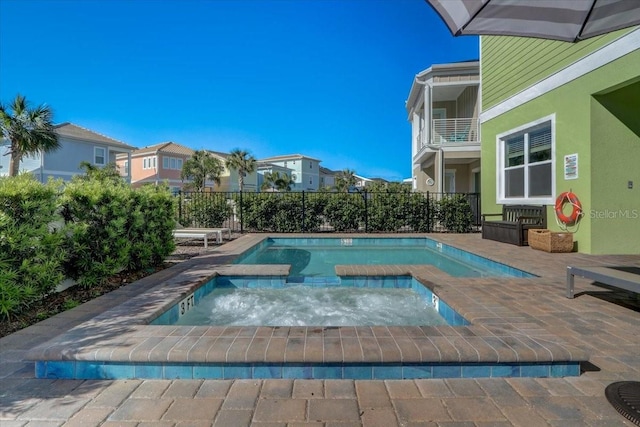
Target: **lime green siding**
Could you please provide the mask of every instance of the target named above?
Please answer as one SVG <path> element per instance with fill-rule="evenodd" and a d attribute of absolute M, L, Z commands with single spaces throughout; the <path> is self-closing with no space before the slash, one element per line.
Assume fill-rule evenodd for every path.
<path fill-rule="evenodd" d="M 526 103 L 520 105 L 482 124 L 482 171 L 485 178 L 482 183 L 482 212 L 498 212 L 496 180 L 489 177 L 497 177 L 496 150 L 497 135 L 555 113 L 555 168 L 556 180 L 554 197 L 565 191 L 573 191 L 582 203 L 584 215 L 577 227 L 571 227 L 579 252 L 598 254 L 640 254 L 640 126 L 637 121 L 640 116 L 640 50 L 636 50 L 614 61 Z M 565 180 L 563 166 L 564 155 L 578 153 L 578 179 Z M 547 207 L 549 229 L 558 231 L 553 206 Z M 629 180 L 633 182 L 633 189 L 627 188 Z M 483 76 L 488 76 L 483 68 Z"/>
<path fill-rule="evenodd" d="M 640 128 L 634 132 L 633 127 L 640 125 L 640 81 L 613 92 L 593 97 L 590 104 L 591 114 L 591 155 L 593 159 L 591 171 L 592 201 L 590 214 L 591 226 L 591 253 L 617 253 L 619 246 L 629 248 L 627 252 L 640 253 Z M 616 113 L 616 105 L 628 107 L 626 111 L 635 111 L 635 118 L 628 119 Z M 630 180 L 633 188 L 628 188 Z"/>
<path fill-rule="evenodd" d="M 482 36 L 481 40 L 482 76 L 482 107 L 483 111 L 573 63 L 588 54 L 593 52 L 630 31 L 630 28 L 619 31 L 573 44 L 567 42 L 518 37 L 496 36 Z"/>

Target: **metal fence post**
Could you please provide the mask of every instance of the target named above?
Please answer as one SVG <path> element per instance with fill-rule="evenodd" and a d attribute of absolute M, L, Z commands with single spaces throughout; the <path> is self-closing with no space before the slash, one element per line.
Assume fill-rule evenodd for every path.
<path fill-rule="evenodd" d="M 178 190 L 178 216 L 177 221 L 179 224 L 182 219 L 182 190 Z"/>
<path fill-rule="evenodd" d="M 427 232 L 429 233 L 433 232 L 432 228 L 431 217 L 431 203 L 430 194 L 428 190 L 426 194 L 427 202 L 427 207 L 426 211 L 427 215 Z"/>
<path fill-rule="evenodd" d="M 369 217 L 368 208 L 368 202 L 367 191 L 365 187 L 363 194 L 364 199 L 365 221 L 365 233 L 368 233 L 368 215 Z"/>
<path fill-rule="evenodd" d="M 303 232 L 306 232 L 305 221 L 305 192 L 303 189 L 302 194 L 302 228 L 301 228 Z"/>
<path fill-rule="evenodd" d="M 243 193 L 241 189 L 240 191 L 240 232 L 242 235 L 243 231 Z"/>

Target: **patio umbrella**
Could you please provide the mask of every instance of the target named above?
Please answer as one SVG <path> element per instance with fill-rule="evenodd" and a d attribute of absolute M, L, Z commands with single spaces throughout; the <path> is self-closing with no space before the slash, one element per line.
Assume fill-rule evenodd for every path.
<path fill-rule="evenodd" d="M 503 35 L 529 37 L 575 42 L 631 26 L 640 25 L 640 0 L 426 0 L 442 18 L 454 36 L 465 35 Z"/>

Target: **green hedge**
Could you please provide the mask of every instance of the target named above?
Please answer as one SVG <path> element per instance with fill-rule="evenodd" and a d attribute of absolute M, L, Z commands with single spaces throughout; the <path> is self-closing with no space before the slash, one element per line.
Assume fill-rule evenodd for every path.
<path fill-rule="evenodd" d="M 232 207 L 227 198 L 225 193 L 199 192 L 193 192 L 191 193 L 181 193 L 177 204 L 178 214 L 178 222 L 185 227 L 198 227 L 211 228 L 220 227 L 229 218 L 232 213 Z"/>
<path fill-rule="evenodd" d="M 0 178 L 0 317 L 8 317 L 18 313 L 55 290 L 65 277 L 74 278 L 79 285 L 89 286 L 99 284 L 115 273 L 124 269 L 139 270 L 160 264 L 175 248 L 172 232 L 175 225 L 175 201 L 166 186 L 150 186 L 134 190 L 122 180 L 106 178 L 99 174 L 77 177 L 65 185 L 60 181 L 52 181 L 46 184 L 39 183 L 29 173 L 15 177 Z"/>
<path fill-rule="evenodd" d="M 61 182 L 53 182 L 43 185 L 38 182 L 30 174 L 23 174 L 13 178 L 0 178 L 0 317 L 9 317 L 43 296 L 51 293 L 64 278 L 62 264 L 65 258 L 65 253 L 62 249 L 63 244 L 62 222 L 57 214 L 59 206 L 58 192 Z"/>

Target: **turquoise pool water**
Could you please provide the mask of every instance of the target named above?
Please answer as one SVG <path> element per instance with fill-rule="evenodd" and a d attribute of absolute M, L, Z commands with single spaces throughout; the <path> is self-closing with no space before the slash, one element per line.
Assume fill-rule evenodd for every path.
<path fill-rule="evenodd" d="M 459 277 L 536 277 L 529 273 L 426 238 L 292 238 L 268 238 L 243 254 L 234 263 L 239 264 L 291 264 L 290 277 L 324 277 L 335 276 L 335 265 L 411 265 L 428 264 L 436 267 L 452 276 Z"/>
<path fill-rule="evenodd" d="M 288 282 L 287 277 L 241 276 L 217 276 L 171 307 L 151 323 L 155 325 L 268 326 L 426 326 L 447 325 L 454 326 L 469 325 L 468 321 L 430 290 L 411 276 L 368 276 L 342 277 L 337 280 L 323 281 L 302 285 Z"/>

